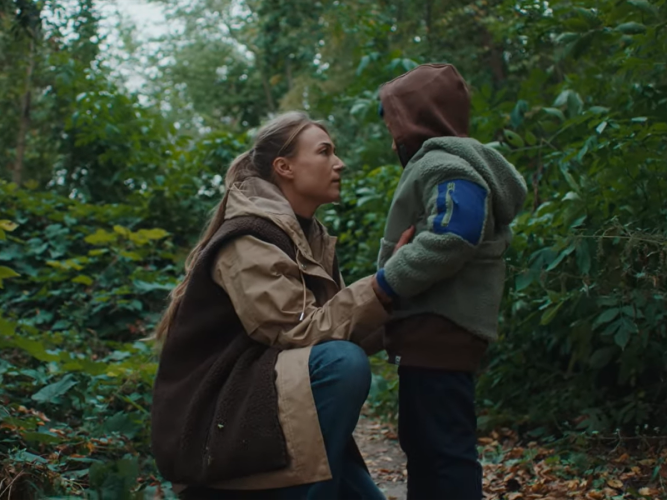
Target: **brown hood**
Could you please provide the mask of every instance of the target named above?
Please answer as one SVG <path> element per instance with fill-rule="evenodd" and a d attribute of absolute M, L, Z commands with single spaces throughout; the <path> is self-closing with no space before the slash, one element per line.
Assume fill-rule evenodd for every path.
<path fill-rule="evenodd" d="M 380 92 L 384 120 L 396 144 L 401 163 L 405 166 L 428 139 L 445 136 L 468 137 L 470 100 L 467 85 L 454 66 L 447 64 L 428 64 L 420 66 L 382 86 Z"/>

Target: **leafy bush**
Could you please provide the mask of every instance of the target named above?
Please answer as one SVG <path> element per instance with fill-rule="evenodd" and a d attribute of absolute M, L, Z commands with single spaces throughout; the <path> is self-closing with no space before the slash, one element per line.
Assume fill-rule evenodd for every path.
<path fill-rule="evenodd" d="M 0 184 L 3 205 L 0 256 L 4 306 L 0 318 L 0 383 L 0 480 L 22 498 L 31 498 L 41 491 L 52 494 L 79 494 L 85 491 L 89 498 L 110 499 L 139 498 L 159 487 L 149 449 L 151 386 L 156 369 L 155 354 L 150 343 L 140 340 L 149 333 L 176 277 L 173 248 L 166 230 L 142 228 L 142 213 L 129 206 L 92 206 L 48 193 L 18 190 L 12 185 Z"/>

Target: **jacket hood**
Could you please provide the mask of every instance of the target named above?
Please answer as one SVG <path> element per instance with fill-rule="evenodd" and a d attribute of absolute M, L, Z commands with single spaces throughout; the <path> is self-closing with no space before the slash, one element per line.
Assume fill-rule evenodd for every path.
<path fill-rule="evenodd" d="M 225 211 L 225 219 L 251 215 L 269 219 L 289 235 L 295 244 L 299 252 L 307 258 L 316 262 L 322 259 L 327 255 L 327 259 L 332 261 L 336 238 L 329 236 L 326 230 L 318 220 L 314 219 L 309 239 L 304 233 L 290 204 L 278 187 L 274 184 L 256 177 L 251 177 L 229 188 Z"/>
<path fill-rule="evenodd" d="M 385 122 L 395 142 L 401 163 L 405 166 L 427 140 L 437 137 L 453 136 L 458 137 L 467 137 L 469 132 L 470 99 L 467 85 L 454 66 L 447 64 L 429 64 L 419 66 L 407 73 L 383 85 L 380 90 L 380 98 Z"/>
<path fill-rule="evenodd" d="M 468 164 L 482 177 L 489 187 L 491 192 L 492 208 L 496 222 L 503 225 L 509 225 L 522 209 L 527 193 L 527 188 L 525 180 L 521 173 L 496 150 L 471 138 L 441 137 L 429 140 L 425 143 L 415 159 L 436 155 L 441 152 L 460 158 Z"/>

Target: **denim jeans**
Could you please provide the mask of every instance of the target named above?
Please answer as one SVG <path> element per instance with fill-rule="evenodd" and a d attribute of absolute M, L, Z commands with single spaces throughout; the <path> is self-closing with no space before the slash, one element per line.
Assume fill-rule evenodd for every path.
<path fill-rule="evenodd" d="M 408 367 L 399 367 L 399 437 L 401 445 L 408 458 L 408 500 L 480 500 L 482 496 L 482 471 L 476 448 L 476 424 L 473 375 L 469 373 Z"/>
<path fill-rule="evenodd" d="M 361 348 L 350 342 L 342 341 L 331 341 L 313 346 L 309 361 L 311 385 L 333 479 L 326 481 L 277 490 L 281 499 L 290 500 L 302 499 L 315 500 L 384 500 L 384 496 L 376 486 L 365 467 L 349 453 L 349 444 L 360 414 L 361 409 L 370 389 L 371 375 L 369 362 L 366 354 Z"/>
<path fill-rule="evenodd" d="M 319 500 L 385 500 L 384 496 L 375 484 L 360 459 L 356 459 L 350 452 L 349 445 L 363 405 L 370 389 L 371 375 L 368 358 L 361 348 L 347 341 L 331 341 L 313 346 L 309 361 L 309 370 L 312 390 L 332 476 L 331 480 L 285 488 L 259 491 L 224 491 L 207 488 L 188 488 L 181 498 L 188 500 Z"/>

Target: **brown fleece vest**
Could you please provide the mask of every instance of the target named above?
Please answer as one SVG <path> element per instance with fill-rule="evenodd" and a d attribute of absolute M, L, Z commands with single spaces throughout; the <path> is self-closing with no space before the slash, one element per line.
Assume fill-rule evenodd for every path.
<path fill-rule="evenodd" d="M 152 418 L 152 448 L 160 473 L 171 482 L 192 485 L 202 485 L 285 468 L 288 464 L 286 445 L 278 417 L 278 403 L 275 385 L 275 366 L 280 349 L 255 342 L 246 334 L 227 293 L 215 283 L 211 275 L 215 259 L 223 245 L 240 236 L 249 235 L 275 245 L 292 259 L 296 257 L 293 243 L 286 233 L 270 221 L 259 217 L 245 216 L 226 221 L 197 259 L 183 299 L 163 347 L 153 393 Z"/>

